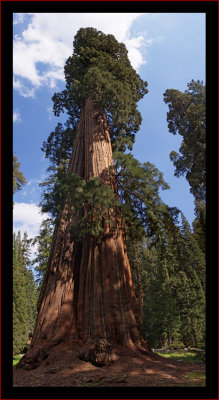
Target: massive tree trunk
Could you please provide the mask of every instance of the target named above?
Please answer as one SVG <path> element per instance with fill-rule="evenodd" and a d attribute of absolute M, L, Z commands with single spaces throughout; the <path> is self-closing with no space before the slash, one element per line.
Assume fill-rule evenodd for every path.
<path fill-rule="evenodd" d="M 118 216 L 116 210 L 110 209 L 109 216 L 112 223 L 108 224 L 101 242 L 97 243 L 91 235 L 87 234 L 80 243 L 73 240 L 72 233 L 72 218 L 65 219 L 65 209 L 55 229 L 49 261 L 38 304 L 39 310 L 33 338 L 29 349 L 25 357 L 20 362 L 20 367 L 29 368 L 35 367 L 48 356 L 50 349 L 62 342 L 71 345 L 76 344 L 81 346 L 94 343 L 99 339 L 105 339 L 111 344 L 117 344 L 135 347 L 144 346 L 147 351 L 149 346 L 142 339 L 139 329 L 140 322 L 137 303 L 133 285 L 125 240 L 122 218 Z M 99 177 L 105 183 L 110 184 L 116 192 L 116 186 L 109 169 L 113 164 L 112 152 L 110 138 L 106 123 L 106 119 L 99 114 L 96 103 L 89 98 L 82 111 L 69 165 L 69 171 L 77 174 L 87 180 L 93 177 Z M 115 230 L 115 220 L 117 225 Z"/>

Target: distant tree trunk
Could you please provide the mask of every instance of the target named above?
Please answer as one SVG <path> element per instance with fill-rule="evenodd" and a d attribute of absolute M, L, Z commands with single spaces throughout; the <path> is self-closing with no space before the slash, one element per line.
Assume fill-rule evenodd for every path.
<path fill-rule="evenodd" d="M 144 345 L 145 349 L 150 350 L 143 340 L 139 330 L 140 322 L 137 301 L 135 296 L 125 240 L 123 223 L 121 217 L 116 216 L 116 210 L 109 209 L 110 222 L 117 223 L 117 229 L 111 229 L 111 223 L 107 226 L 101 243 L 96 243 L 92 236 L 87 234 L 80 243 L 74 241 L 71 232 L 73 220 L 64 218 L 64 211 L 55 229 L 47 270 L 44 279 L 38 305 L 39 311 L 31 346 L 19 366 L 29 369 L 37 366 L 41 361 L 47 357 L 51 348 L 62 342 L 72 345 L 76 343 L 80 345 L 92 343 L 101 338 L 113 343 L 131 346 L 139 346 Z M 116 185 L 109 173 L 109 168 L 113 163 L 111 144 L 105 116 L 101 117 L 99 113 L 95 102 L 89 97 L 82 111 L 69 165 L 69 171 L 78 175 L 87 180 L 93 177 L 99 177 L 103 182 L 113 186 L 116 192 Z"/>

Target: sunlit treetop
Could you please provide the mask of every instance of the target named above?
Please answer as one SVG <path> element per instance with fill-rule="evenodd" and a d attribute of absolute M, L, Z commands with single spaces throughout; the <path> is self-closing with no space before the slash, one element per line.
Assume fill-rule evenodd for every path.
<path fill-rule="evenodd" d="M 117 41 L 113 35 L 107 35 L 93 28 L 81 28 L 74 37 L 73 46 L 73 54 L 67 60 L 64 68 L 66 84 L 66 88 L 62 92 L 54 94 L 53 98 L 54 104 L 53 108 L 55 115 L 59 116 L 61 112 L 66 111 L 73 126 L 77 124 L 81 110 L 85 104 L 85 100 L 90 97 L 97 102 L 100 112 L 104 112 L 107 117 L 107 121 L 110 132 L 113 149 L 123 151 L 127 148 L 131 149 L 135 139 L 135 134 L 139 130 L 142 118 L 140 113 L 137 109 L 137 102 L 148 92 L 147 87 L 147 82 L 143 81 L 133 68 L 128 58 L 128 52 L 124 44 Z"/>

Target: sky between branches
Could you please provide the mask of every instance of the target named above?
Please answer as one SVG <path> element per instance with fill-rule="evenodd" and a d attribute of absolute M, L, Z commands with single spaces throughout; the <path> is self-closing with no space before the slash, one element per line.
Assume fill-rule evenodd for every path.
<path fill-rule="evenodd" d="M 28 233 L 29 238 L 38 234 L 41 221 L 47 216 L 39 213 L 40 191 L 38 184 L 44 179 L 48 165 L 41 148 L 43 142 L 59 122 L 65 122 L 65 114 L 60 119 L 52 115 L 52 95 L 63 90 L 65 85 L 63 68 L 66 60 L 72 53 L 73 38 L 80 27 L 93 27 L 107 34 L 113 34 L 118 41 L 125 43 L 132 65 L 148 84 L 149 93 L 139 102 L 139 109 L 143 118 L 141 128 L 137 135 L 132 154 L 141 162 L 150 161 L 162 172 L 171 189 L 160 193 L 162 198 L 168 205 L 178 207 L 184 214 L 191 225 L 194 218 L 194 200 L 189 191 L 189 186 L 185 178 L 174 178 L 174 168 L 168 154 L 173 150 L 178 151 L 182 139 L 169 133 L 166 120 L 167 106 L 163 101 L 163 93 L 168 89 L 186 90 L 187 84 L 191 79 L 205 81 L 205 13 L 199 13 L 72 13 L 49 13 L 23 14 L 14 14 L 13 73 L 13 151 L 21 163 L 21 169 L 28 182 L 14 197 L 14 230 Z"/>

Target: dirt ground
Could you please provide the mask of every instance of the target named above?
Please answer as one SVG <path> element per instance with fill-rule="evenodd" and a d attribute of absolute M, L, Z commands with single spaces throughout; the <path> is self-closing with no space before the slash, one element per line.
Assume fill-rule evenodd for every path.
<path fill-rule="evenodd" d="M 60 347 L 56 346 L 45 361 L 37 368 L 29 371 L 14 367 L 13 374 L 13 387 L 20 387 L 93 387 L 130 387 L 163 386 L 200 386 L 200 378 L 193 379 L 187 377 L 189 373 L 205 373 L 205 364 L 201 363 L 183 362 L 170 360 L 155 354 L 150 355 L 132 351 L 123 347 L 115 349 L 118 359 L 109 365 L 102 367 L 97 367 L 88 362 L 82 361 L 78 358 L 79 354 L 79 350 Z"/>

